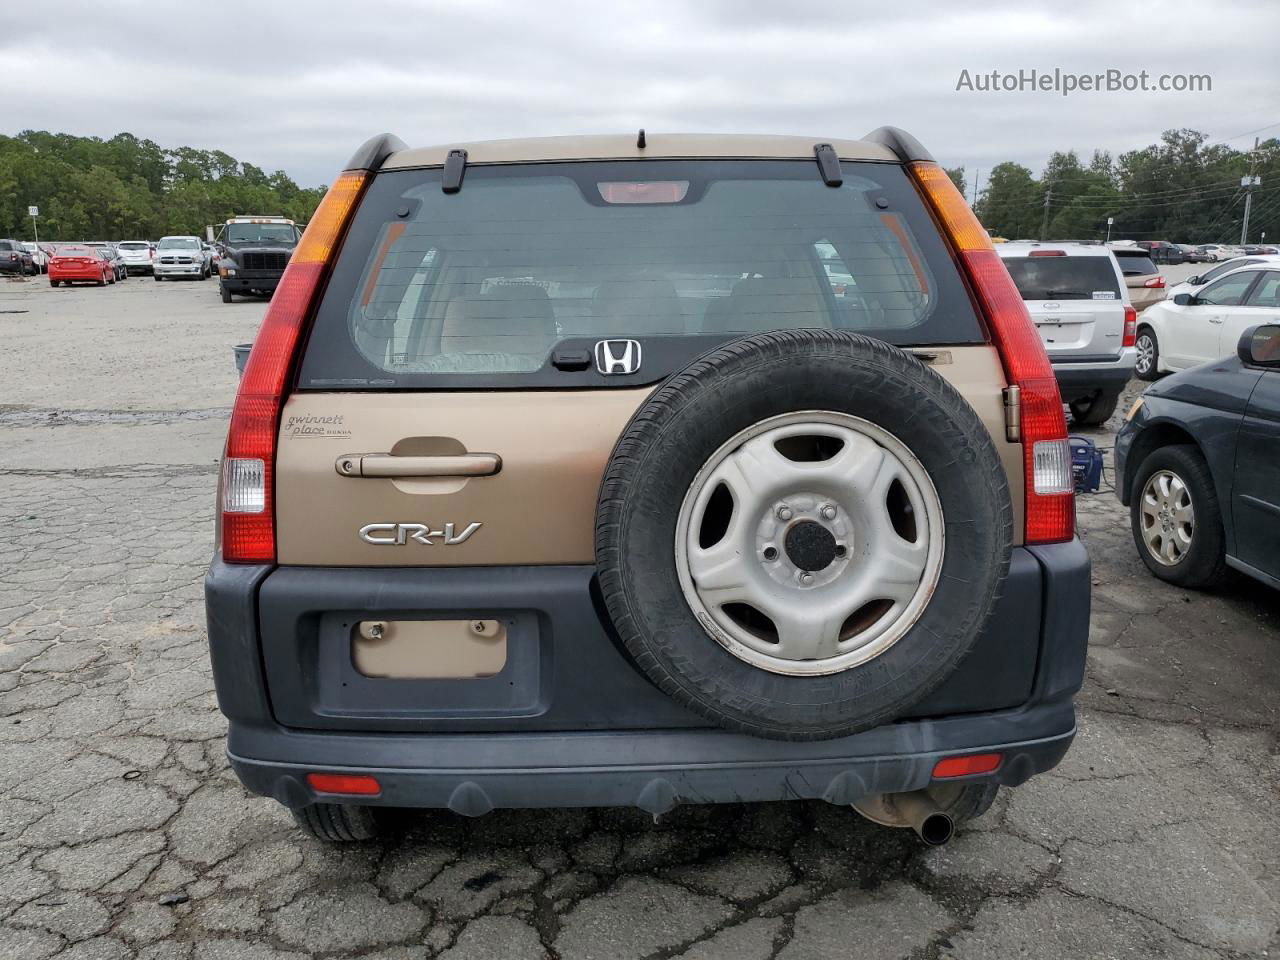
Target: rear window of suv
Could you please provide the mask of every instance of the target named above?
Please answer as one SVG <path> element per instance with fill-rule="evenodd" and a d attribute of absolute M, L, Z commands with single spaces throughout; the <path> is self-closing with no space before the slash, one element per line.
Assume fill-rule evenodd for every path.
<path fill-rule="evenodd" d="M 638 339 L 646 356 L 642 380 L 657 380 L 721 341 L 747 333 L 784 328 L 834 328 L 858 331 L 901 345 L 983 343 L 985 337 L 949 253 L 902 167 L 893 164 L 845 163 L 842 187 L 825 186 L 813 161 L 618 161 L 471 166 L 459 193 L 443 194 L 439 168 L 388 172 L 377 176 L 360 205 L 320 306 L 300 373 L 300 388 L 547 387 L 583 385 L 582 376 L 627 386 L 634 378 L 599 378 L 591 370 L 572 376 L 561 355 L 588 356 L 596 340 Z"/>
<path fill-rule="evenodd" d="M 1159 273 L 1159 269 L 1146 253 L 1141 251 L 1132 254 L 1120 251 L 1113 251 L 1124 277 L 1139 276 L 1145 276 Z"/>
<path fill-rule="evenodd" d="M 1033 256 L 1004 259 L 1005 264 L 1024 300 L 1036 301 L 1051 300 L 1121 300 L 1120 285 L 1111 258 L 1103 256 Z"/>

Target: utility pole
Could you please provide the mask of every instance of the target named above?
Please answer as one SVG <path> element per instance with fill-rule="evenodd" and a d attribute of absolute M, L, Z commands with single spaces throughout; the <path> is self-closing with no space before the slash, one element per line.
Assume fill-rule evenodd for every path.
<path fill-rule="evenodd" d="M 976 209 L 980 190 L 981 168 L 975 168 L 975 178 L 973 194 L 972 207 Z"/>
<path fill-rule="evenodd" d="M 1241 186 L 1246 188 L 1246 199 L 1243 216 L 1240 243 L 1243 247 L 1247 242 L 1247 236 L 1253 188 L 1261 184 L 1261 178 L 1255 175 L 1259 138 L 1255 137 L 1254 149 L 1251 160 L 1250 173 L 1241 180 Z"/>
<path fill-rule="evenodd" d="M 1040 240 L 1046 240 L 1048 223 L 1049 219 L 1050 205 L 1052 197 L 1052 181 L 1047 188 L 1043 206 L 1044 207 L 1040 232 Z"/>

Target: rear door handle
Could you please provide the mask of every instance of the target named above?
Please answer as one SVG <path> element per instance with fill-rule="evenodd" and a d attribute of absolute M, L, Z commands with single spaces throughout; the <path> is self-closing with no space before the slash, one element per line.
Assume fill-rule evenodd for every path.
<path fill-rule="evenodd" d="M 356 478 L 480 477 L 494 475 L 500 471 L 502 462 L 498 455 L 489 453 L 476 453 L 436 456 L 398 456 L 387 453 L 346 454 L 337 458 L 334 467 L 340 476 Z"/>

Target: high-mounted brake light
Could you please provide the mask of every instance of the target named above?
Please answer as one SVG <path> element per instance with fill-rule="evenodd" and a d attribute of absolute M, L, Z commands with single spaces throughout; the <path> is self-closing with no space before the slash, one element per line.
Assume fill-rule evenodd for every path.
<path fill-rule="evenodd" d="M 1062 250 L 1047 250 L 1040 249 L 1031 251 L 1028 255 L 1030 257 L 1066 257 L 1066 252 Z"/>
<path fill-rule="evenodd" d="M 1017 387 L 1020 437 L 1024 450 L 1025 514 L 1024 541 L 1030 544 L 1069 541 L 1074 534 L 1074 505 L 1071 460 L 1060 393 L 1045 347 L 1009 274 L 991 244 L 990 238 L 944 170 L 933 162 L 914 162 L 908 166 L 921 192 L 934 211 L 959 259 L 1000 354 L 1010 387 Z"/>
<path fill-rule="evenodd" d="M 221 517 L 223 560 L 233 563 L 272 563 L 276 557 L 273 479 L 279 417 L 296 351 L 333 256 L 368 179 L 364 171 L 347 171 L 329 189 L 307 227 L 279 283 L 246 364 L 231 418 L 223 463 Z"/>
<path fill-rule="evenodd" d="M 609 204 L 652 204 L 679 203 L 686 197 L 689 187 L 689 180 L 673 180 L 667 181 L 622 182 L 598 182 L 597 188 L 603 201 Z"/>
<path fill-rule="evenodd" d="M 1132 347 L 1136 346 L 1136 338 L 1137 316 L 1136 309 L 1130 305 L 1124 306 L 1124 319 L 1122 347 Z"/>

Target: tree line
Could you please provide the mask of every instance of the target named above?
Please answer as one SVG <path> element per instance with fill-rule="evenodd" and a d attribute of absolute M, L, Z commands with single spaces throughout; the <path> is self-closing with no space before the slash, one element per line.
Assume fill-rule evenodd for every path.
<path fill-rule="evenodd" d="M 1254 189 L 1248 239 L 1256 243 L 1263 233 L 1280 242 L 1280 140 L 1272 137 L 1251 151 L 1238 150 L 1192 129 L 1166 130 L 1159 143 L 1114 157 L 1109 152 L 1096 149 L 1086 164 L 1075 151 L 1053 153 L 1039 177 L 1024 165 L 1005 161 L 981 175 L 975 210 L 991 233 L 1009 238 L 1102 239 L 1107 235 L 1107 218 L 1113 216 L 1112 239 L 1164 239 L 1187 243 L 1238 242 L 1246 192 L 1239 183 L 1245 175 L 1259 175 L 1263 183 Z M 239 213 L 281 214 L 303 223 L 310 217 L 326 188 L 302 188 L 281 171 L 270 173 L 218 150 L 167 148 L 124 132 L 107 140 L 41 131 L 25 131 L 14 137 L 0 136 L 0 236 L 32 239 L 28 205 L 40 206 L 40 237 L 51 240 L 154 238 L 167 234 L 202 234 L 204 227 Z M 964 169 L 947 170 L 968 197 Z"/>
<path fill-rule="evenodd" d="M 1114 217 L 1111 239 L 1160 239 L 1183 243 L 1239 243 L 1247 190 L 1240 185 L 1244 176 L 1261 176 L 1261 186 L 1254 186 L 1247 242 L 1258 243 L 1264 231 L 1269 242 L 1280 242 L 1280 140 L 1271 137 L 1252 150 L 1238 150 L 1191 129 L 1166 130 L 1158 143 L 1114 157 L 1108 152 L 1096 149 L 1086 164 L 1074 151 L 1053 153 L 1039 177 L 1023 165 L 1005 161 L 984 174 L 979 185 L 975 213 L 992 234 L 1012 239 L 1105 239 L 1108 217 Z M 963 169 L 947 170 L 963 192 L 967 186 Z"/>
<path fill-rule="evenodd" d="M 25 131 L 14 137 L 0 136 L 0 237 L 33 239 L 28 205 L 38 206 L 40 240 L 152 239 L 171 234 L 203 234 L 206 224 L 216 224 L 235 214 L 279 214 L 303 223 L 311 217 L 326 188 L 302 188 L 281 171 L 269 173 L 220 151 L 165 147 L 123 132 L 108 140 L 41 131 Z"/>

